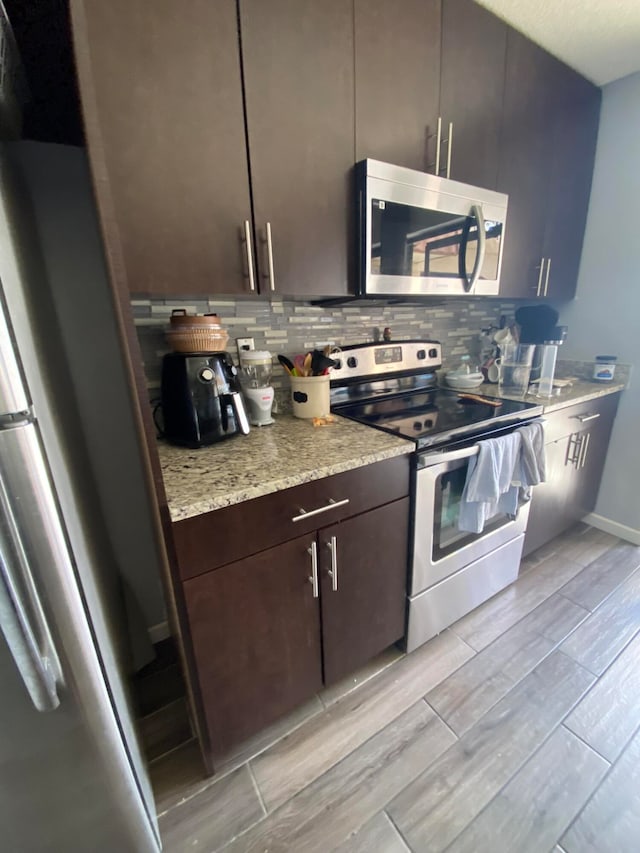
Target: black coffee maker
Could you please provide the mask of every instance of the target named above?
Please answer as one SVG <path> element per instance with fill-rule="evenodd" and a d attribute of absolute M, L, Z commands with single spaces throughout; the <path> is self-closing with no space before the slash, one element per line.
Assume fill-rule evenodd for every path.
<path fill-rule="evenodd" d="M 164 355 L 162 367 L 162 381 L 161 396 L 165 438 L 171 443 L 192 448 L 203 447 L 237 434 L 248 434 L 250 429 L 236 368 L 227 352 L 203 353 L 174 353 Z"/>

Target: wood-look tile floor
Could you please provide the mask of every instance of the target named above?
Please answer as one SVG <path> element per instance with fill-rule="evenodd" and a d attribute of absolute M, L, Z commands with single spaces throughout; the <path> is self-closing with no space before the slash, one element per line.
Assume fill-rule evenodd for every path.
<path fill-rule="evenodd" d="M 576 853 L 640 851 L 640 549 L 582 524 L 523 561 L 519 580 L 409 656 L 393 648 L 345 682 L 329 689 L 221 761 L 214 779 L 204 779 L 193 742 L 151 764 L 163 839 L 166 851 L 227 851 L 233 853 L 272 853 L 276 851 L 362 853 L 406 853 L 412 851 Z"/>

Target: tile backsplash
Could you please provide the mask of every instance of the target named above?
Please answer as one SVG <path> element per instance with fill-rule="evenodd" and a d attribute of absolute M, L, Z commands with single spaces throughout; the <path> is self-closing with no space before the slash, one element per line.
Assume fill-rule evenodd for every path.
<path fill-rule="evenodd" d="M 185 308 L 190 313 L 217 312 L 229 335 L 228 350 L 237 361 L 235 338 L 254 337 L 256 349 L 268 349 L 274 356 L 280 353 L 290 356 L 329 344 L 342 345 L 382 340 L 383 328 L 390 327 L 392 340 L 405 340 L 415 338 L 434 339 L 443 343 L 443 364 L 453 364 L 458 356 L 467 352 L 476 358 L 480 355 L 480 329 L 498 325 L 501 315 L 505 315 L 509 323 L 513 322 L 516 303 L 491 299 L 442 300 L 432 306 L 403 304 L 374 305 L 366 302 L 355 302 L 337 306 L 318 306 L 304 302 L 273 299 L 238 300 L 227 297 L 190 299 L 176 298 L 155 299 L 133 297 L 131 302 L 151 398 L 159 394 L 161 358 L 169 349 L 163 336 L 173 308 Z M 276 361 L 273 380 L 277 392 L 287 386 L 284 373 Z"/>

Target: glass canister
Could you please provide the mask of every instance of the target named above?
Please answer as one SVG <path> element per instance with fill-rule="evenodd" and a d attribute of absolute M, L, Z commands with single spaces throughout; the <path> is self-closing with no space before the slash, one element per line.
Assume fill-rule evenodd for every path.
<path fill-rule="evenodd" d="M 598 355 L 595 359 L 593 375 L 594 381 L 603 382 L 608 382 L 613 380 L 617 358 L 616 356 L 608 355 Z"/>

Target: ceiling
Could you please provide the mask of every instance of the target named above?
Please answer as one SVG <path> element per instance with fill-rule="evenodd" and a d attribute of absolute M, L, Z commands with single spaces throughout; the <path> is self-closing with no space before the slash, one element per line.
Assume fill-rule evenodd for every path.
<path fill-rule="evenodd" d="M 602 85 L 640 70 L 640 0 L 534 0 L 478 0 L 478 2 L 567 64 L 597 84 Z"/>

